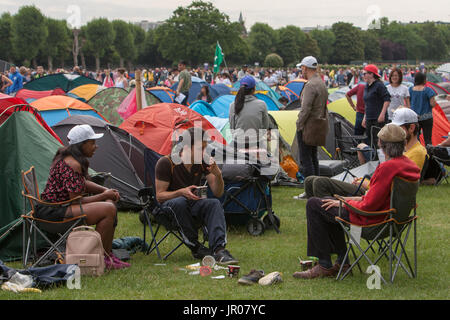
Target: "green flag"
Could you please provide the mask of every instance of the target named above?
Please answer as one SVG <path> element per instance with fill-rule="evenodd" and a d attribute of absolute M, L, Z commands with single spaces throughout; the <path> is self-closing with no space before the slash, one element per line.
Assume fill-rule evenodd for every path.
<path fill-rule="evenodd" d="M 223 61 L 223 55 L 222 48 L 221 48 L 219 43 L 217 42 L 215 54 L 214 63 L 214 67 L 213 71 L 214 73 L 218 73 L 220 68 L 220 66 Z"/>

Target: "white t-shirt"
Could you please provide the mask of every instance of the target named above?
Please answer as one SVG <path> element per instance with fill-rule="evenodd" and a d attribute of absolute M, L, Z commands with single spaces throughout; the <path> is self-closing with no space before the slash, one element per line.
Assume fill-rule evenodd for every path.
<path fill-rule="evenodd" d="M 389 84 L 387 87 L 388 92 L 391 96 L 391 101 L 388 110 L 389 119 L 392 119 L 394 111 L 400 106 L 405 106 L 405 98 L 409 98 L 410 96 L 408 88 L 404 85 L 401 85 L 397 87 L 394 87 Z"/>

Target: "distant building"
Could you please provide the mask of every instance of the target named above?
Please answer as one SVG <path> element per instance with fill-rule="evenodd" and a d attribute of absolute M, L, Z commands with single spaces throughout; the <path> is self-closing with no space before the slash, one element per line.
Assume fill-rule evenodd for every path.
<path fill-rule="evenodd" d="M 164 21 L 152 22 L 151 22 L 147 20 L 143 20 L 139 22 L 135 22 L 134 24 L 140 27 L 147 32 L 147 31 L 151 29 L 151 30 L 156 29 L 156 28 L 164 23 Z"/>
<path fill-rule="evenodd" d="M 309 27 L 301 28 L 302 31 L 306 33 L 308 33 L 314 30 L 330 30 L 331 28 L 331 26 L 322 26 L 318 25 L 315 27 Z"/>
<path fill-rule="evenodd" d="M 248 35 L 247 30 L 245 26 L 245 20 L 243 18 L 242 12 L 240 12 L 239 19 L 238 21 L 242 27 L 242 33 L 241 35 L 245 37 Z"/>

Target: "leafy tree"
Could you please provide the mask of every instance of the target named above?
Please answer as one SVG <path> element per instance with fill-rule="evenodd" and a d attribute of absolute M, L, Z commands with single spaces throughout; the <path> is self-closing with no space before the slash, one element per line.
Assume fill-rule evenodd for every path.
<path fill-rule="evenodd" d="M 364 45 L 364 59 L 367 61 L 376 61 L 381 59 L 381 54 L 380 41 L 379 41 L 377 33 L 372 30 L 368 30 L 366 31 L 362 31 L 361 34 L 361 38 Z"/>
<path fill-rule="evenodd" d="M 282 57 L 285 64 L 288 65 L 298 62 L 301 59 L 302 49 L 305 45 L 306 39 L 306 34 L 299 28 L 295 26 L 290 25 L 276 30 L 277 34 L 278 33 L 277 37 L 276 52 Z"/>
<path fill-rule="evenodd" d="M 140 27 L 131 23 L 129 23 L 129 27 L 132 33 L 134 41 L 135 53 L 132 59 L 135 63 L 142 52 L 143 51 L 146 34 L 144 30 Z"/>
<path fill-rule="evenodd" d="M 320 50 L 320 54 L 318 56 L 319 61 L 322 63 L 327 63 L 331 60 L 333 53 L 334 49 L 334 45 L 336 38 L 334 34 L 331 30 L 320 30 L 316 29 L 312 30 L 310 34 L 313 39 L 315 39 Z"/>
<path fill-rule="evenodd" d="M 347 64 L 354 60 L 362 60 L 364 56 L 364 45 L 361 39 L 359 30 L 350 23 L 339 22 L 332 25 L 332 31 L 335 35 L 336 39 L 334 47 L 334 53 L 332 62 L 340 64 Z"/>
<path fill-rule="evenodd" d="M 46 41 L 48 33 L 47 26 L 45 22 L 45 18 L 40 11 L 34 6 L 22 6 L 12 20 L 12 41 L 15 52 L 19 60 L 33 61 L 33 64 L 35 68 L 37 67 L 36 58 L 40 50 L 44 45 Z"/>
<path fill-rule="evenodd" d="M 48 69 L 51 70 L 53 69 L 53 60 L 59 56 L 63 52 L 67 50 L 67 48 L 70 44 L 70 40 L 69 36 L 67 32 L 68 29 L 65 21 L 50 18 L 46 18 L 46 23 L 48 32 L 48 36 L 45 45 L 42 49 L 42 53 L 46 56 L 48 63 Z"/>
<path fill-rule="evenodd" d="M 264 65 L 265 67 L 269 67 L 278 68 L 283 66 L 284 64 L 283 60 L 278 54 L 274 53 L 267 55 L 264 61 Z"/>
<path fill-rule="evenodd" d="M 419 35 L 416 26 L 409 27 L 401 24 L 393 20 L 389 25 L 385 27 L 384 38 L 389 40 L 402 46 L 406 50 L 406 54 L 404 59 L 418 59 L 422 58 L 426 49 L 426 43 L 424 39 Z"/>
<path fill-rule="evenodd" d="M 174 11 L 172 16 L 162 25 L 156 29 L 155 40 L 158 45 L 158 49 L 164 58 L 173 62 L 183 59 L 187 60 L 190 64 L 194 66 L 207 61 L 212 61 L 217 41 L 219 41 L 223 49 L 233 47 L 232 42 L 238 38 L 239 34 L 236 28 L 230 28 L 230 21 L 228 16 L 222 13 L 209 2 L 198 1 L 194 1 L 187 7 L 179 7 Z"/>
<path fill-rule="evenodd" d="M 274 29 L 265 23 L 256 23 L 251 27 L 248 39 L 250 47 L 250 58 L 255 62 L 261 62 L 267 55 L 276 50 L 277 39 L 277 35 Z"/>
<path fill-rule="evenodd" d="M 306 37 L 304 45 L 301 49 L 300 54 L 301 57 L 309 56 L 313 56 L 317 57 L 320 53 L 320 50 L 317 41 L 310 36 L 309 34 L 305 34 Z"/>
<path fill-rule="evenodd" d="M 427 44 L 425 50 L 425 59 L 433 59 L 440 60 L 444 58 L 448 57 L 448 50 L 446 42 L 449 41 L 445 38 L 445 34 L 440 31 L 433 22 L 428 22 L 423 24 L 420 31 L 421 36 L 425 40 Z"/>
<path fill-rule="evenodd" d="M 223 38 L 220 42 L 224 55 L 227 64 L 240 64 L 248 62 L 249 57 L 250 53 L 250 48 L 248 42 L 243 39 L 242 32 L 242 26 L 239 22 L 235 22 L 226 26 L 227 30 Z M 213 57 L 212 55 L 210 59 L 212 61 Z"/>
<path fill-rule="evenodd" d="M 111 22 L 114 29 L 115 38 L 114 39 L 114 47 L 119 55 L 120 59 L 120 67 L 123 68 L 124 66 L 124 60 L 131 60 L 137 55 L 134 40 L 134 35 L 130 29 L 129 24 L 121 20 L 115 20 Z"/>
<path fill-rule="evenodd" d="M 87 42 L 92 50 L 95 58 L 96 70 L 100 70 L 100 59 L 104 56 L 106 47 L 107 49 L 114 44 L 115 36 L 114 28 L 110 22 L 105 18 L 92 19 L 86 26 L 85 33 Z"/>
<path fill-rule="evenodd" d="M 0 18 L 0 41 L 1 45 L 0 54 L 1 54 L 0 59 L 4 59 L 12 62 L 14 56 L 13 52 L 12 39 L 12 16 L 8 13 L 3 13 Z"/>

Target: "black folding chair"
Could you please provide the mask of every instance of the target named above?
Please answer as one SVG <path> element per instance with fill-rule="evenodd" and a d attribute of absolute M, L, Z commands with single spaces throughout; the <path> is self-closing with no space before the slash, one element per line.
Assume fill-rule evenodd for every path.
<path fill-rule="evenodd" d="M 347 249 L 344 260 L 348 258 L 351 250 L 355 260 L 344 274 L 343 271 L 343 263 L 336 278 L 336 280 L 343 280 L 357 264 L 361 272 L 359 261 L 364 257 L 370 265 L 375 265 L 385 256 L 389 262 L 389 279 L 392 284 L 400 266 L 411 278 L 417 277 L 417 265 L 416 214 L 416 196 L 418 189 L 419 181 L 409 181 L 399 177 L 395 177 L 392 184 L 391 191 L 391 204 L 389 210 L 376 212 L 369 212 L 360 210 L 350 205 L 341 197 L 336 195 L 335 197 L 340 200 L 339 216 L 336 219 L 342 227 L 345 233 L 347 241 Z M 384 221 L 374 224 L 365 226 L 352 224 L 348 221 L 341 218 L 342 206 L 344 204 L 354 213 L 368 217 L 378 216 L 382 215 L 387 217 Z M 414 226 L 413 230 L 414 246 L 414 254 L 413 267 L 406 251 L 406 246 L 412 226 Z M 351 232 L 352 227 L 361 228 L 361 239 L 367 240 L 369 245 L 364 250 Z M 371 249 L 375 253 L 377 252 L 372 248 L 378 244 L 378 254 L 373 261 L 366 253 Z M 356 256 L 354 248 L 359 249 L 360 255 Z M 401 261 L 404 256 L 407 266 Z M 386 284 L 385 280 L 380 274 L 380 278 Z"/>
<path fill-rule="evenodd" d="M 159 260 L 165 260 L 184 244 L 188 247 L 192 247 L 195 245 L 185 236 L 174 212 L 169 206 L 164 206 L 158 203 L 153 186 L 149 186 L 140 190 L 138 194 L 141 200 L 143 207 L 140 219 L 144 226 L 143 231 L 143 238 L 146 243 L 146 229 L 149 228 L 151 236 L 151 241 L 145 253 L 147 255 L 156 250 Z M 177 245 L 167 254 L 162 259 L 161 256 L 159 245 L 171 235 L 176 238 L 178 241 Z M 197 226 L 202 228 L 203 232 L 203 245 L 208 238 L 208 233 L 205 226 Z M 156 239 L 162 225 L 166 230 L 166 232 L 161 239 Z"/>
<path fill-rule="evenodd" d="M 355 168 L 355 167 L 359 166 L 359 162 L 357 152 L 358 151 L 357 146 L 364 140 L 368 138 L 365 136 L 357 136 L 348 134 L 344 135 L 341 122 L 337 121 L 334 124 L 335 137 L 336 149 L 337 157 L 341 160 L 347 160 L 349 164 L 347 167 L 349 169 Z"/>
<path fill-rule="evenodd" d="M 27 199 L 28 199 L 31 209 L 28 213 L 22 216 L 24 221 L 23 226 L 23 266 L 27 267 L 28 261 L 30 257 L 30 248 L 33 247 L 33 259 L 37 258 L 37 233 L 47 242 L 50 247 L 37 261 L 33 263 L 32 267 L 38 266 L 45 259 L 54 253 L 64 261 L 65 252 L 59 248 L 66 240 L 72 229 L 80 225 L 86 224 L 81 203 L 82 196 L 76 197 L 67 201 L 55 203 L 49 203 L 41 200 L 37 181 L 34 166 L 32 166 L 27 172 L 22 171 L 22 180 L 24 188 L 23 192 L 25 208 L 27 207 Z M 35 209 L 37 204 L 42 206 L 57 207 L 67 207 L 77 203 L 79 204 L 82 215 L 72 218 L 57 222 L 40 219 L 35 216 Z M 56 235 L 56 240 L 52 241 L 50 238 Z"/>

